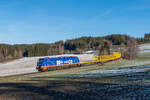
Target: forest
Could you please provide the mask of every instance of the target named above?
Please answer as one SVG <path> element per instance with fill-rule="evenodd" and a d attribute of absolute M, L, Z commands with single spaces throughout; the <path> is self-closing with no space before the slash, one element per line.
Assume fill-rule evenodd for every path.
<path fill-rule="evenodd" d="M 46 43 L 30 44 L 17 44 L 13 45 L 5 44 L 0 44 L 0 62 L 16 59 L 24 57 L 29 57 L 42 56 L 46 56 L 63 54 L 67 54 L 71 53 L 78 54 L 85 52 L 83 51 L 92 50 L 98 50 L 100 55 L 108 54 L 112 51 L 109 50 L 120 50 L 118 51 L 122 53 L 123 58 L 130 59 L 134 59 L 136 55 L 137 51 L 137 43 L 141 43 L 150 42 L 150 34 L 145 34 L 145 37 L 143 38 L 138 38 L 136 39 L 127 35 L 123 34 L 112 34 L 114 35 L 110 35 L 102 37 L 82 37 L 74 39 L 63 41 L 58 41 L 54 43 L 44 44 Z M 145 40 L 144 42 L 142 41 Z"/>

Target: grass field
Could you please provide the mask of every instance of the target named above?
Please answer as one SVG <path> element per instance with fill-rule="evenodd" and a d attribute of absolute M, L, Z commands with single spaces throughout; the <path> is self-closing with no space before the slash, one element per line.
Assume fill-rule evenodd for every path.
<path fill-rule="evenodd" d="M 79 76 L 83 76 L 88 74 L 92 71 L 106 71 L 111 69 L 122 68 L 128 68 L 132 66 L 141 65 L 149 65 L 150 63 L 148 54 L 139 54 L 136 60 L 129 61 L 120 59 L 120 60 L 109 62 L 104 64 L 100 64 L 75 68 L 53 71 L 23 75 L 5 77 L 1 77 L 0 80 L 0 100 L 104 100 L 102 99 L 107 100 L 112 99 L 110 100 L 123 99 L 129 99 L 127 98 L 134 99 L 139 98 L 150 99 L 149 91 L 150 89 L 150 84 L 149 86 L 150 80 L 149 81 L 150 77 L 149 69 L 145 72 L 135 73 L 125 74 L 110 76 L 105 76 L 101 77 L 100 74 L 98 74 L 100 77 L 77 77 Z"/>

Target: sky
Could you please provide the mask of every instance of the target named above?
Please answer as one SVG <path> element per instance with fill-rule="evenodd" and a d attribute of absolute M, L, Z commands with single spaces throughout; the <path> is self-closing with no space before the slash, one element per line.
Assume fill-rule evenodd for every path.
<path fill-rule="evenodd" d="M 133 37 L 143 37 L 145 33 L 150 33 L 150 0 L 0 0 L 0 43 L 15 44 L 21 44 L 44 43 L 52 43 L 60 40 L 64 40 L 81 37 L 82 36 L 103 36 L 113 34 L 125 34 L 129 35 Z"/>

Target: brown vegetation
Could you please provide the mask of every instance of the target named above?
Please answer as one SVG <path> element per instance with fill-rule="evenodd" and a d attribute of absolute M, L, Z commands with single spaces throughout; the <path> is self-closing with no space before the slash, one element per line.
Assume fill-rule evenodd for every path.
<path fill-rule="evenodd" d="M 127 42 L 127 44 L 124 49 L 124 51 L 122 51 L 123 58 L 130 59 L 135 59 L 136 57 L 138 48 L 136 40 L 133 38 L 129 38 Z"/>

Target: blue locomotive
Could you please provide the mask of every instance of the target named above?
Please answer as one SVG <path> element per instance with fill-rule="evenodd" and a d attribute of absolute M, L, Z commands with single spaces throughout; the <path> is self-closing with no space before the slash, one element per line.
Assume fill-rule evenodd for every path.
<path fill-rule="evenodd" d="M 78 57 L 74 56 L 70 56 L 66 57 L 62 57 L 48 58 L 40 58 L 37 63 L 37 69 L 40 71 L 53 70 L 62 69 L 74 66 L 80 66 L 80 61 Z"/>

